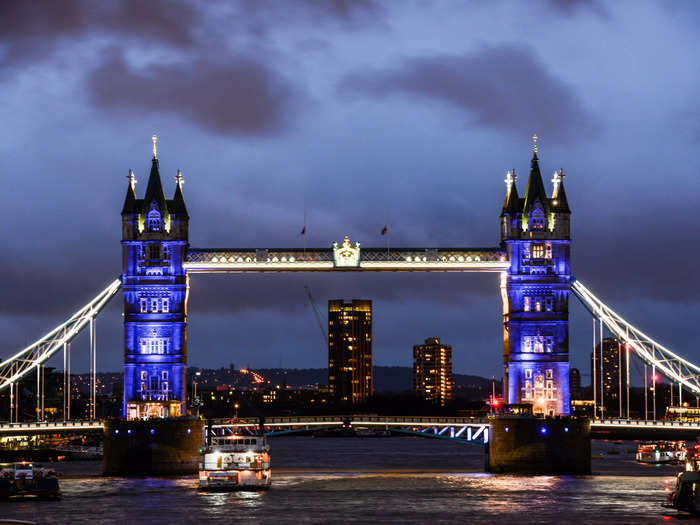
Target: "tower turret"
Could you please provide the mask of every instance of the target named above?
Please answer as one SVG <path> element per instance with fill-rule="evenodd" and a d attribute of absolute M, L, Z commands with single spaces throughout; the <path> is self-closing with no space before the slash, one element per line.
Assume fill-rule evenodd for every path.
<path fill-rule="evenodd" d="M 185 411 L 186 338 L 187 322 L 187 276 L 183 267 L 188 245 L 188 217 L 181 188 L 182 178 L 178 173 L 178 186 L 173 200 L 166 200 L 161 182 L 157 152 L 157 137 L 153 136 L 153 155 L 150 174 L 144 198 L 137 200 L 134 186 L 135 180 L 130 172 L 130 183 L 122 212 L 123 228 L 122 247 L 125 344 L 124 351 L 124 396 L 123 415 L 128 418 L 167 417 L 182 415 Z"/>
<path fill-rule="evenodd" d="M 506 403 L 532 403 L 534 413 L 552 415 L 569 414 L 568 301 L 570 285 L 570 263 L 569 210 L 560 173 L 555 175 L 555 187 L 552 199 L 547 197 L 539 167 L 536 136 L 534 136 L 533 154 L 526 192 L 518 207 L 507 197 L 501 217 L 512 221 L 512 226 L 502 229 L 503 243 L 508 252 L 510 267 L 502 280 L 504 327 L 504 375 L 506 383 Z"/>

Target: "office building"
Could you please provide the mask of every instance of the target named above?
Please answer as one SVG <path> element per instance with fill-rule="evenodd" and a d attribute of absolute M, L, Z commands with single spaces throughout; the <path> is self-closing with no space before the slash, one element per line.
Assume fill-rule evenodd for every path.
<path fill-rule="evenodd" d="M 342 300 L 330 300 L 328 304 L 328 359 L 329 387 L 331 397 L 337 401 L 347 403 L 362 403 L 373 395 L 372 331 L 372 302 L 368 300 L 353 300 L 349 302 Z"/>
<path fill-rule="evenodd" d="M 453 387 L 452 377 L 451 346 L 441 344 L 439 338 L 428 338 L 423 345 L 414 345 L 413 350 L 414 361 L 413 370 L 413 390 L 423 399 L 444 406 L 451 400 Z"/>

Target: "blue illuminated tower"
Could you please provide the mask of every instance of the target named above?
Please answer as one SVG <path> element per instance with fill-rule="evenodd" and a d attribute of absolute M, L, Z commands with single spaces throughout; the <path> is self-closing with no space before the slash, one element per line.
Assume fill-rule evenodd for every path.
<path fill-rule="evenodd" d="M 506 403 L 531 403 L 535 413 L 549 415 L 569 414 L 569 336 L 568 301 L 570 286 L 570 212 L 563 183 L 563 171 L 556 172 L 552 180 L 554 187 L 552 197 L 548 199 L 542 180 L 537 153 L 537 137 L 534 136 L 533 155 L 527 187 L 523 199 L 518 196 L 514 173 L 508 173 L 506 180 L 507 192 L 501 216 L 501 238 L 509 256 L 510 268 L 502 277 L 501 287 L 503 302 L 504 328 L 504 370 Z"/>
<path fill-rule="evenodd" d="M 173 417 L 185 414 L 186 388 L 187 277 L 183 264 L 188 244 L 188 216 L 182 192 L 182 176 L 178 170 L 174 199 L 166 200 L 161 183 L 154 135 L 152 165 L 144 199 L 136 199 L 134 174 L 130 171 L 127 192 L 122 212 L 122 249 L 124 314 L 124 394 L 122 415 L 128 419 L 155 417 Z"/>

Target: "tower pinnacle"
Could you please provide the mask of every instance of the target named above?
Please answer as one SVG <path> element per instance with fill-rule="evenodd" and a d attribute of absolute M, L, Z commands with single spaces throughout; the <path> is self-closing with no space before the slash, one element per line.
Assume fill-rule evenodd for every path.
<path fill-rule="evenodd" d="M 129 169 L 129 173 L 126 178 L 128 179 L 131 190 L 135 190 L 135 185 L 138 181 L 135 177 L 135 175 L 131 169 Z"/>
<path fill-rule="evenodd" d="M 180 187 L 184 184 L 185 181 L 180 169 L 177 170 L 177 174 L 174 178 L 177 186 Z"/>
<path fill-rule="evenodd" d="M 156 160 L 157 160 L 157 141 L 158 139 L 156 134 L 153 134 L 152 138 L 153 144 L 153 159 Z"/>
<path fill-rule="evenodd" d="M 538 137 L 535 133 L 532 138 L 533 140 L 533 151 L 534 155 L 537 155 L 538 151 L 537 146 L 537 141 Z"/>

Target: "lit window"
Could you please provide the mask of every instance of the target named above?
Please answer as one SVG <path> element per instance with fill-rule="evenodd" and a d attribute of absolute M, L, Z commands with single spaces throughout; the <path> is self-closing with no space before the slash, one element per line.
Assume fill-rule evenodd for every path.
<path fill-rule="evenodd" d="M 544 211 L 539 203 L 535 203 L 531 212 L 529 216 L 529 230 L 544 230 L 545 226 L 545 215 Z"/>
<path fill-rule="evenodd" d="M 145 298 L 141 298 L 140 301 L 140 311 L 141 313 L 145 313 L 148 311 L 147 304 L 147 299 Z"/>
<path fill-rule="evenodd" d="M 166 381 L 165 380 L 162 384 L 162 388 L 163 392 L 167 392 L 168 390 L 168 382 Z"/>
<path fill-rule="evenodd" d="M 158 299 L 156 298 L 152 298 L 151 301 L 151 312 L 157 312 L 158 310 Z"/>
<path fill-rule="evenodd" d="M 148 231 L 160 231 L 161 227 L 161 217 L 159 211 L 154 209 L 149 212 L 148 217 Z"/>
<path fill-rule="evenodd" d="M 528 296 L 524 296 L 524 308 L 523 308 L 525 312 L 529 312 L 530 310 L 530 297 Z"/>
<path fill-rule="evenodd" d="M 543 353 L 544 351 L 544 342 L 542 337 L 540 336 L 536 336 L 534 337 L 533 338 L 533 351 L 536 353 Z"/>
<path fill-rule="evenodd" d="M 144 391 L 146 390 L 146 384 L 147 383 L 143 382 L 141 384 L 141 390 Z"/>
<path fill-rule="evenodd" d="M 545 307 L 546 311 L 552 311 L 553 309 L 553 297 L 549 296 L 547 297 L 545 297 Z"/>
<path fill-rule="evenodd" d="M 531 352 L 532 350 L 532 338 L 529 336 L 527 336 L 523 338 L 523 351 L 526 352 Z"/>
<path fill-rule="evenodd" d="M 147 378 L 147 374 L 146 371 L 141 371 L 141 380 L 145 380 Z"/>
<path fill-rule="evenodd" d="M 532 258 L 535 259 L 540 259 L 544 258 L 545 252 L 545 248 L 544 244 L 536 243 L 538 244 L 533 244 L 532 249 Z"/>
<path fill-rule="evenodd" d="M 546 375 L 547 379 L 551 379 L 553 376 L 553 370 L 551 369 L 547 369 L 546 371 Z"/>
<path fill-rule="evenodd" d="M 541 300 L 538 298 L 535 303 L 535 310 L 538 312 L 542 311 L 541 310 Z"/>
<path fill-rule="evenodd" d="M 162 312 L 166 313 L 169 312 L 169 297 L 168 299 L 167 297 L 162 299 Z"/>
<path fill-rule="evenodd" d="M 551 242 L 547 242 L 545 245 L 545 258 L 550 259 L 552 258 L 552 246 Z"/>

